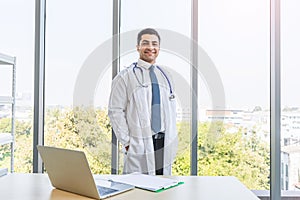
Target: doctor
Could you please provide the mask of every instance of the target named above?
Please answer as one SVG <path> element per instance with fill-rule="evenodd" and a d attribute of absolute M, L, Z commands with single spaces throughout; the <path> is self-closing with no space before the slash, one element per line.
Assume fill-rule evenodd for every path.
<path fill-rule="evenodd" d="M 177 149 L 176 112 L 176 105 L 175 96 L 173 93 L 173 85 L 166 71 L 156 64 L 156 59 L 159 53 L 160 47 L 160 37 L 157 31 L 151 28 L 147 28 L 139 32 L 136 47 L 139 54 L 138 61 L 122 71 L 114 78 L 109 102 L 108 114 L 114 131 L 124 150 L 124 165 L 123 174 L 135 172 L 139 172 L 152 175 L 170 175 L 173 161 L 176 155 Z"/>

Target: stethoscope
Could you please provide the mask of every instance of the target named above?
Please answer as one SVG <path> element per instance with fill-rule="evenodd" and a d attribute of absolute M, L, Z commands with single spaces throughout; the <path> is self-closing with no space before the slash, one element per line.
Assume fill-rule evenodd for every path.
<path fill-rule="evenodd" d="M 133 65 L 134 65 L 133 70 L 134 75 L 140 86 L 145 88 L 149 86 L 144 84 L 144 80 L 143 69 L 142 71 L 141 67 L 137 66 L 137 62 L 134 62 Z M 167 81 L 169 86 L 170 96 L 169 95 L 169 100 L 173 100 L 175 99 L 175 95 L 173 94 L 173 90 L 169 79 L 163 70 L 158 66 L 156 66 L 163 75 Z M 137 75 L 135 70 L 138 69 L 141 71 L 142 77 L 142 83 L 140 80 Z"/>

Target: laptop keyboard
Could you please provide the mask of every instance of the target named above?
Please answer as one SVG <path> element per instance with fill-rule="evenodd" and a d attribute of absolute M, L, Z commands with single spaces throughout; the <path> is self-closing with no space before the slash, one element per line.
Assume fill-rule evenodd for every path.
<path fill-rule="evenodd" d="M 102 195 L 106 195 L 117 191 L 119 190 L 114 189 L 101 186 L 97 185 L 97 188 L 100 194 L 100 196 Z"/>

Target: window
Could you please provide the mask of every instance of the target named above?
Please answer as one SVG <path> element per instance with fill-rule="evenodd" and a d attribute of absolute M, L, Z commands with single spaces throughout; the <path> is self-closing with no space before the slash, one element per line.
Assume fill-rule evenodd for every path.
<path fill-rule="evenodd" d="M 45 89 L 45 144 L 58 147 L 82 150 L 86 153 L 91 169 L 93 173 L 110 173 L 111 153 L 111 131 L 107 115 L 107 110 L 108 100 L 111 82 L 111 62 L 103 62 L 103 58 L 111 58 L 108 49 L 102 50 L 106 47 L 111 48 L 110 40 L 112 35 L 112 1 L 106 1 L 91 0 L 87 1 L 78 1 L 66 0 L 64 1 L 54 0 L 52 1 L 47 1 L 46 42 L 46 66 Z"/>
<path fill-rule="evenodd" d="M 145 2 L 137 0 L 129 0 L 121 4 L 121 47 L 124 51 L 121 54 L 121 70 L 124 66 L 128 66 L 133 62 L 137 62 L 138 56 L 136 49 L 136 38 L 139 31 L 145 28 L 153 28 L 157 29 L 161 37 L 161 50 L 157 60 L 157 64 L 165 66 L 171 74 L 175 84 L 175 91 L 177 98 L 177 127 L 179 138 L 179 149 L 173 168 L 172 175 L 190 175 L 190 112 L 190 100 L 189 96 L 190 82 L 190 57 L 189 59 L 191 20 L 191 5 L 190 1 L 177 0 L 167 1 L 154 0 L 149 4 L 145 4 Z"/>
<path fill-rule="evenodd" d="M 32 172 L 32 146 L 33 142 L 32 138 L 33 134 L 32 130 L 33 104 L 33 77 L 34 55 L 34 1 L 10 0 L 2 0 L 0 3 L 0 22 L 1 26 L 0 49 L 0 53 L 16 57 L 16 90 L 15 137 L 15 142 L 16 146 L 14 156 L 14 171 L 23 173 Z M 11 95 L 11 72 L 9 67 L 4 70 L 1 70 L 0 95 Z M 0 105 L 0 133 L 7 132 L 10 130 L 10 121 L 11 115 L 6 115 L 10 113 L 11 107 L 7 105 Z M 10 168 L 10 151 L 9 144 L 0 146 L 0 168 Z M 10 90 L 5 90 L 5 88 L 10 88 Z"/>
<path fill-rule="evenodd" d="M 211 74 L 211 77 L 203 76 L 201 69 L 205 68 L 205 63 L 199 65 L 200 72 L 199 91 L 199 103 L 200 107 L 199 122 L 199 148 L 198 175 L 227 176 L 235 176 L 250 189 L 261 190 L 269 189 L 270 163 L 269 153 L 270 145 L 270 108 L 269 100 L 270 88 L 270 53 L 269 48 L 270 32 L 269 19 L 270 21 L 269 1 L 254 0 L 256 1 L 236 0 L 223 1 L 219 0 L 199 0 L 199 45 L 211 59 L 218 74 Z M 222 91 L 214 91 L 207 81 L 209 79 L 217 79 L 219 75 L 224 88 L 224 99 L 225 105 L 218 103 L 220 99 L 215 99 L 214 94 Z"/>
<path fill-rule="evenodd" d="M 300 157 L 300 132 L 297 124 L 299 124 L 300 108 L 300 96 L 296 89 L 299 84 L 299 61 L 298 56 L 300 41 L 299 37 L 300 31 L 297 20 L 300 16 L 299 12 L 297 12 L 300 7 L 300 2 L 295 0 L 288 0 L 286 1 L 281 1 L 281 77 L 281 128 L 281 151 L 286 153 L 289 157 L 289 161 L 285 167 L 286 175 L 287 177 L 285 190 L 298 190 L 300 181 L 299 177 Z"/>

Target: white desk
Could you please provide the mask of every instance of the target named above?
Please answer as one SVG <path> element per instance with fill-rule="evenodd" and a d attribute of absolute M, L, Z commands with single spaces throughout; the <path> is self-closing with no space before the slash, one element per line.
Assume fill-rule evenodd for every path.
<path fill-rule="evenodd" d="M 174 178 L 184 182 L 184 184 L 178 186 L 159 193 L 155 193 L 139 189 L 136 189 L 108 198 L 114 200 L 118 199 L 141 200 L 190 200 L 255 200 L 259 200 L 256 196 L 234 177 L 213 177 L 193 176 L 183 177 L 179 176 Z M 0 177 L 0 199 L 3 200 L 67 200 L 72 199 L 77 200 L 84 200 L 91 199 L 85 197 L 55 189 L 51 185 L 47 175 L 43 174 L 21 174 L 15 173 Z"/>

